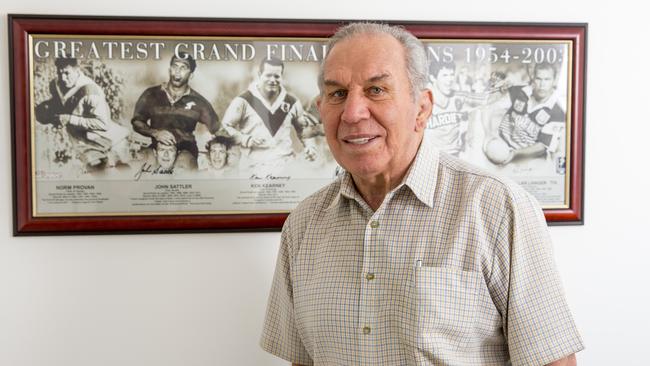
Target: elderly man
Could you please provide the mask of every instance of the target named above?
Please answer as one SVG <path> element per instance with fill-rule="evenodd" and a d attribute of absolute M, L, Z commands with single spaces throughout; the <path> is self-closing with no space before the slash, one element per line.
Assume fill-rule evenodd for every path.
<path fill-rule="evenodd" d="M 261 343 L 265 350 L 299 365 L 574 365 L 574 353 L 583 348 L 566 303 L 554 263 L 543 213 L 530 195 L 507 180 L 491 175 L 436 150 L 423 135 L 432 107 L 432 95 L 426 86 L 426 58 L 420 41 L 400 28 L 374 24 L 353 24 L 340 29 L 329 42 L 329 54 L 323 63 L 319 107 L 328 143 L 336 159 L 347 171 L 341 178 L 303 201 L 290 215 L 284 227 Z"/>

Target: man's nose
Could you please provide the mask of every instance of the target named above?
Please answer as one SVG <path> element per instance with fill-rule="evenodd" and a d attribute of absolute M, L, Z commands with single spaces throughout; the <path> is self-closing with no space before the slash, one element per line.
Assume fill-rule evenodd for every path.
<path fill-rule="evenodd" d="M 368 101 L 366 97 L 361 93 L 349 93 L 345 101 L 344 105 L 344 109 L 341 117 L 343 122 L 350 123 L 357 123 L 365 119 L 369 118 L 370 114 L 368 106 Z"/>

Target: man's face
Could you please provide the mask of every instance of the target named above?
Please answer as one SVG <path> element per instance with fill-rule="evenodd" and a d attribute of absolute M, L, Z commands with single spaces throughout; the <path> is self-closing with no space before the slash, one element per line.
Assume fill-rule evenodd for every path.
<path fill-rule="evenodd" d="M 171 64 L 169 69 L 170 83 L 175 87 L 182 87 L 188 84 L 190 78 L 192 73 L 188 64 L 188 63 L 182 60 L 175 59 Z"/>
<path fill-rule="evenodd" d="M 276 66 L 264 63 L 262 70 L 259 75 L 259 82 L 258 84 L 261 91 L 268 95 L 274 95 L 280 92 L 282 81 L 282 73 L 283 69 L 281 65 Z"/>
<path fill-rule="evenodd" d="M 431 112 L 432 100 L 430 90 L 419 92 L 414 101 L 410 91 L 410 85 L 407 74 L 404 50 L 400 43 L 388 35 L 366 35 L 362 34 L 336 44 L 331 50 L 324 66 L 324 90 L 318 104 L 328 144 L 333 155 L 340 164 L 354 176 L 369 179 L 378 175 L 397 177 L 405 172 L 417 152 L 426 122 Z"/>
<path fill-rule="evenodd" d="M 218 143 L 214 143 L 210 145 L 209 156 L 212 167 L 216 169 L 221 169 L 226 165 L 227 159 L 227 148 L 222 144 Z"/>
<path fill-rule="evenodd" d="M 238 166 L 241 159 L 242 152 L 241 151 L 240 145 L 234 145 L 228 150 L 227 159 L 228 165 L 232 167 L 236 167 Z"/>
<path fill-rule="evenodd" d="M 551 96 L 554 91 L 555 78 L 554 71 L 549 69 L 536 69 L 533 81 L 533 96 L 539 101 L 544 101 Z"/>
<path fill-rule="evenodd" d="M 80 70 L 78 67 L 70 66 L 66 66 L 63 68 L 58 68 L 57 73 L 60 85 L 67 89 L 72 88 L 76 83 L 78 79 L 80 74 Z"/>
<path fill-rule="evenodd" d="M 156 159 L 160 167 L 166 170 L 169 170 L 173 168 L 177 155 L 177 148 L 172 145 L 167 145 L 159 143 L 154 151 L 155 151 Z"/>
<path fill-rule="evenodd" d="M 455 78 L 455 72 L 453 69 L 444 67 L 439 70 L 435 79 L 437 87 L 444 95 L 451 95 L 454 82 Z"/>

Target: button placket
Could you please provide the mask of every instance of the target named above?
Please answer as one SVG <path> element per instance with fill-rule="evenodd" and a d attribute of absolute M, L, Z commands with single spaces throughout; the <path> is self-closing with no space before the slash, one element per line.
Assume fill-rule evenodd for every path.
<path fill-rule="evenodd" d="M 367 224 L 364 236 L 362 275 L 364 279 L 361 284 L 360 305 L 360 312 L 359 323 L 361 328 L 360 331 L 362 339 L 361 341 L 364 347 L 373 347 L 372 338 L 367 337 L 372 334 L 372 328 L 376 321 L 376 313 L 378 304 L 376 283 L 374 284 L 376 277 L 374 270 L 377 265 L 377 260 L 376 256 L 378 241 L 378 230 L 380 222 L 376 211 Z"/>

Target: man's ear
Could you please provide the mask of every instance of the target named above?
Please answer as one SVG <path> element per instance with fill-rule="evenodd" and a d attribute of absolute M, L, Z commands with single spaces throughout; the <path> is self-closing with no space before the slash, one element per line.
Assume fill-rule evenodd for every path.
<path fill-rule="evenodd" d="M 431 115 L 433 106 L 433 95 L 430 89 L 426 89 L 421 91 L 419 95 L 417 103 L 418 111 L 416 118 L 416 131 L 419 132 L 424 130 Z"/>

